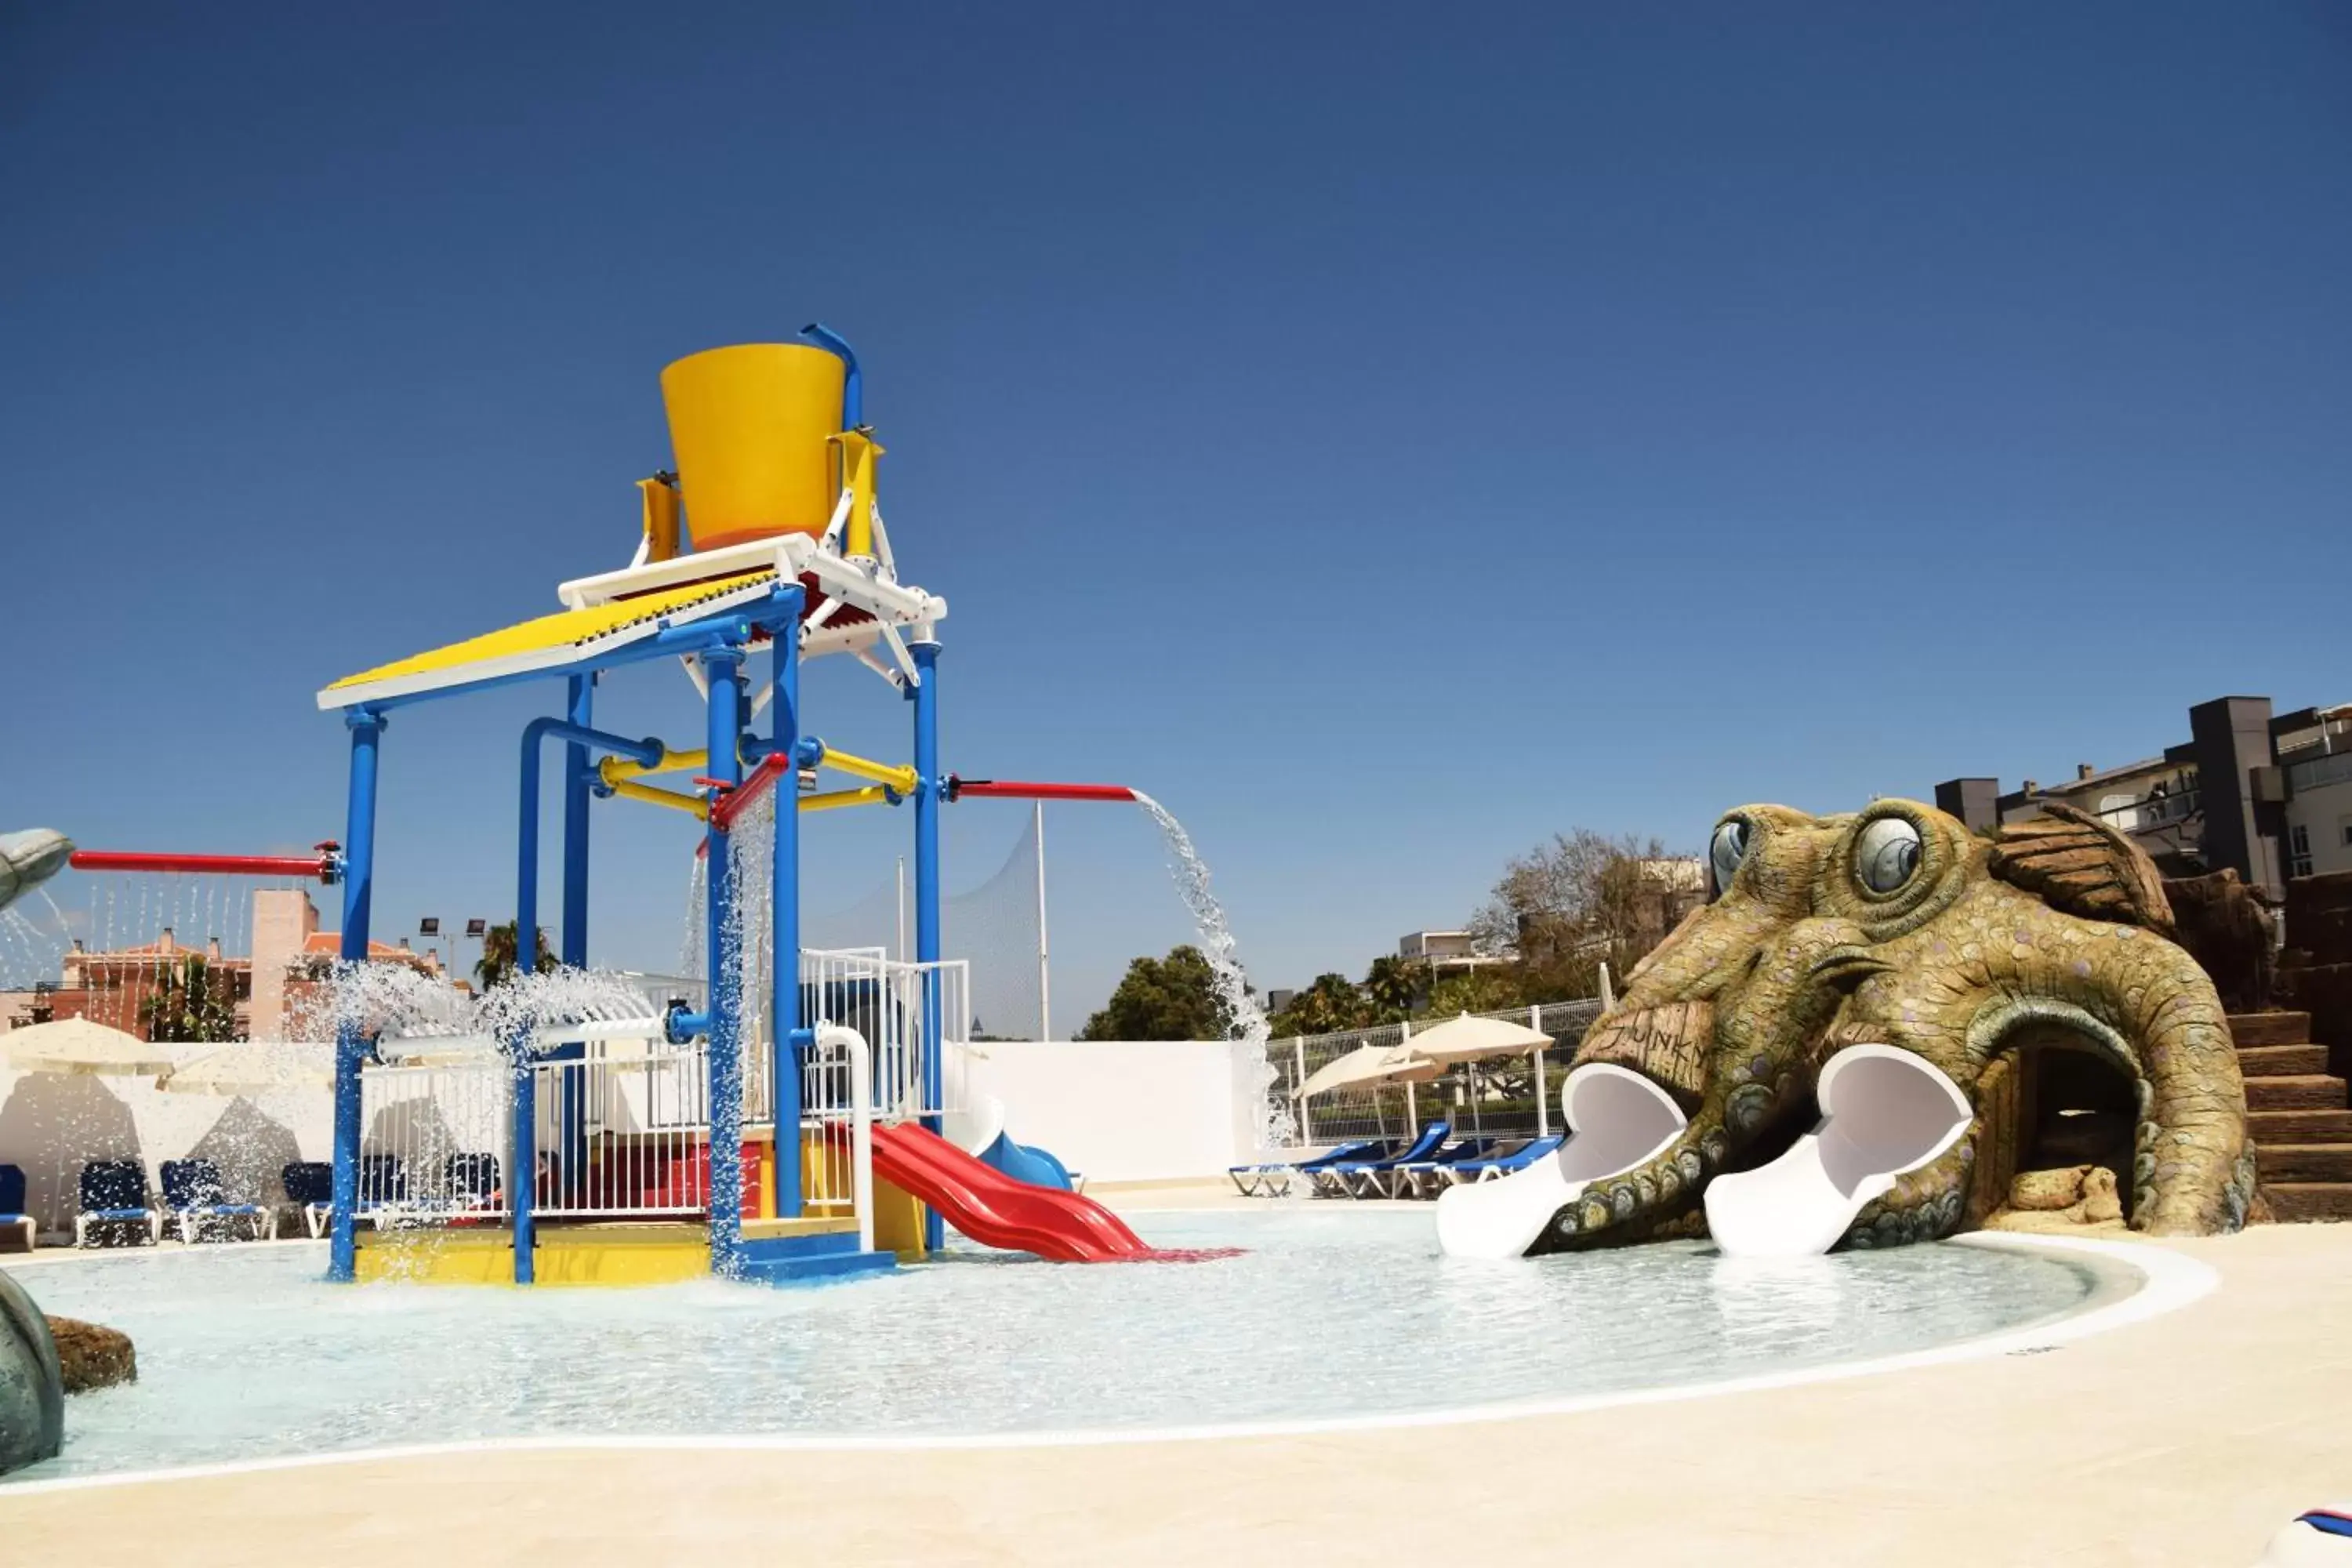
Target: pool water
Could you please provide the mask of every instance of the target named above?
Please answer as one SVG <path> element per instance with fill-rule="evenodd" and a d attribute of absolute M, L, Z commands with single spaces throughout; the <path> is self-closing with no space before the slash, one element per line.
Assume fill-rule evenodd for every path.
<path fill-rule="evenodd" d="M 324 1248 L 310 1246 L 121 1256 L 20 1270 L 45 1310 L 119 1326 L 137 1342 L 140 1382 L 69 1400 L 65 1455 L 12 1480 L 450 1440 L 534 1436 L 776 1433 L 872 1438 L 1309 1421 L 1559 1398 L 1697 1383 L 1910 1352 L 2050 1320 L 2126 1289 L 2133 1271 L 2104 1261 L 1940 1244 L 1764 1266 L 1720 1260 L 1704 1242 L 1498 1263 L 1444 1258 L 1426 1214 L 1286 1206 L 1265 1212 L 1132 1215 L 1145 1239 L 1170 1247 L 1246 1247 L 1244 1255 L 1190 1264 L 1056 1265 L 974 1249 L 894 1275 L 819 1289 L 777 1289 L 709 1282 L 626 1291 L 323 1284 Z"/>

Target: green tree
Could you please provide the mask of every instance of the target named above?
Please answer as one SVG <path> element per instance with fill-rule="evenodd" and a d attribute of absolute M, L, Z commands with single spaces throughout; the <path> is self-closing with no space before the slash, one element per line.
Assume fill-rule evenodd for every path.
<path fill-rule="evenodd" d="M 233 977 L 212 972 L 205 956 L 191 954 L 176 966 L 159 973 L 156 989 L 140 1003 L 139 1014 L 151 1041 L 173 1043 L 228 1042 L 237 1038 Z"/>
<path fill-rule="evenodd" d="M 1134 959 L 1104 1008 L 1092 1015 L 1075 1037 L 1081 1041 L 1215 1040 L 1229 1037 L 1234 1019 L 1218 993 L 1213 969 L 1199 949 L 1188 944 L 1173 948 L 1162 960 L 1144 956 Z"/>
<path fill-rule="evenodd" d="M 1360 987 L 1374 1023 L 1391 1023 L 1409 1017 L 1422 998 L 1427 973 L 1391 953 L 1374 958 Z"/>
<path fill-rule="evenodd" d="M 474 972 L 485 992 L 504 982 L 516 965 L 518 952 L 517 922 L 510 921 L 489 928 L 485 934 L 481 957 Z M 544 927 L 538 930 L 536 970 L 544 973 L 559 967 Z"/>
<path fill-rule="evenodd" d="M 1595 994 L 1598 966 L 1605 961 L 1621 978 L 1705 898 L 1705 870 L 1694 858 L 1672 855 L 1658 839 L 1614 838 L 1579 827 L 1509 861 L 1486 903 L 1472 919 L 1471 929 L 1485 952 L 1511 954 L 1519 998 L 1549 1000 Z"/>
<path fill-rule="evenodd" d="M 1373 1021 L 1371 1006 L 1362 992 L 1342 973 L 1328 973 L 1317 977 L 1309 985 L 1297 994 L 1284 1009 L 1270 1021 L 1271 1033 L 1276 1037 L 1326 1034 L 1366 1026 Z"/>
<path fill-rule="evenodd" d="M 1432 988 L 1426 1015 L 1433 1019 L 1449 1018 L 1463 1013 L 1485 1013 L 1524 1005 L 1523 981 L 1511 965 L 1485 966 L 1449 976 Z"/>

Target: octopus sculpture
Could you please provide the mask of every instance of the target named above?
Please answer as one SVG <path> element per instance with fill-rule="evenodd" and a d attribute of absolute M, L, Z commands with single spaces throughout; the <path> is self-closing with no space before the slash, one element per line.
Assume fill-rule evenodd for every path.
<path fill-rule="evenodd" d="M 1603 1062 L 1641 1076 L 1687 1118 L 1678 1132 L 1630 1168 L 1597 1176 L 1564 1197 L 1528 1252 L 1557 1251 L 1697 1233 L 1705 1225 L 1702 1196 L 1712 1178 L 1760 1164 L 1816 1119 L 1815 1076 L 1840 1051 L 1866 1043 L 1912 1053 L 1943 1072 L 1976 1109 L 1965 1136 L 1858 1212 L 1843 1244 L 1882 1246 L 1940 1237 L 1968 1224 L 1971 1182 L 1992 1129 L 2017 1111 L 2013 1089 L 2020 1053 L 2046 1047 L 2094 1052 L 2132 1086 L 2137 1108 L 2127 1183 L 2131 1226 L 2156 1235 L 2201 1235 L 2239 1229 L 2254 1198 L 2255 1166 L 2239 1067 L 2222 1005 L 2205 973 L 2174 941 L 2162 884 L 2152 864 L 2128 839 L 2096 818 L 2063 807 L 1984 837 L 1925 805 L 1885 798 L 1855 814 L 1817 817 L 1772 805 L 1741 807 L 1723 816 L 1709 840 L 1712 896 L 1634 970 L 1623 995 L 1582 1040 L 1573 1067 Z"/>

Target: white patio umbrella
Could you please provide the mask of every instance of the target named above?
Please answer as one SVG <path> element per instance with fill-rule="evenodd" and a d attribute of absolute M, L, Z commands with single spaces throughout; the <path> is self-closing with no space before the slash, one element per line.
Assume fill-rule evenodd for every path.
<path fill-rule="evenodd" d="M 1304 1099 L 1341 1088 L 1395 1081 L 1427 1081 L 1443 1072 L 1443 1065 L 1433 1061 L 1415 1060 L 1408 1050 L 1402 1047 L 1365 1045 L 1337 1058 L 1314 1072 L 1293 1092 L 1293 1099 Z"/>
<path fill-rule="evenodd" d="M 0 1059 L 19 1071 L 65 1074 L 149 1077 L 171 1071 L 174 1061 L 168 1047 L 142 1040 L 121 1030 L 78 1017 L 26 1026 L 0 1035 Z"/>
<path fill-rule="evenodd" d="M 157 1088 L 169 1091 L 231 1095 L 249 1095 L 286 1089 L 331 1089 L 335 1078 L 330 1047 L 309 1043 L 247 1042 L 232 1045 L 175 1068 L 157 1080 Z"/>
<path fill-rule="evenodd" d="M 1455 1018 L 1416 1029 L 1404 1048 L 1411 1058 L 1435 1064 L 1448 1065 L 1523 1055 L 1552 1045 L 1549 1036 L 1525 1023 L 1510 1019 L 1473 1016 L 1465 1013 Z"/>

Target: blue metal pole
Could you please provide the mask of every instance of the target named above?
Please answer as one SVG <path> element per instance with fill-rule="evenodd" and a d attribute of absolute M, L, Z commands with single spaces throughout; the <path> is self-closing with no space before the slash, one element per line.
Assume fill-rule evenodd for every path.
<path fill-rule="evenodd" d="M 345 714 L 352 742 L 344 855 L 341 956 L 348 963 L 366 963 L 372 907 L 373 867 L 379 752 L 383 719 L 373 710 L 360 709 Z M 338 1025 L 333 1114 L 334 1142 L 331 1197 L 331 1245 L 329 1279 L 341 1283 L 354 1279 L 358 1159 L 362 1137 L 362 1062 L 370 1046 L 356 1019 L 346 1016 Z"/>
<path fill-rule="evenodd" d="M 740 1045 L 740 926 L 734 899 L 730 836 L 714 813 L 707 827 L 706 857 L 709 1004 L 709 1228 L 714 1273 L 732 1276 L 740 1268 L 742 1185 L 741 1150 L 742 1072 Z M 741 650 L 730 647 L 702 655 L 708 694 L 708 776 L 730 785 L 740 783 Z M 797 800 L 789 791 L 777 801 L 780 816 Z"/>
<path fill-rule="evenodd" d="M 798 1113 L 803 1100 L 802 1059 L 796 1034 L 806 1023 L 801 1005 L 798 790 L 796 773 L 779 779 L 772 793 L 775 816 L 771 870 L 772 920 L 772 994 L 769 1007 L 774 1136 L 775 1190 L 779 1217 L 797 1217 L 802 1211 L 801 1143 Z M 800 676 L 798 652 L 798 608 L 773 633 L 773 744 L 776 753 L 791 759 L 799 737 Z"/>
<path fill-rule="evenodd" d="M 576 938 L 584 957 L 586 856 L 586 755 L 591 746 L 614 752 L 651 766 L 659 763 L 666 749 L 657 739 L 635 740 L 591 729 L 584 717 L 590 700 L 583 679 L 573 678 L 569 719 L 541 717 L 526 724 L 521 742 L 519 791 L 516 940 L 518 966 L 527 973 L 535 969 L 538 953 L 538 887 L 541 746 L 550 736 L 567 742 L 566 796 L 565 929 L 562 939 L 569 946 Z M 528 1033 L 520 1033 L 506 1041 L 513 1074 L 509 1165 L 504 1178 L 513 1216 L 514 1282 L 530 1285 L 534 1276 L 535 1225 L 532 1211 L 537 1179 L 536 1089 Z M 575 823 L 580 838 L 576 871 L 572 851 Z M 583 803 L 577 815 L 571 809 L 575 788 Z M 580 901 L 578 921 L 572 920 L 575 885 Z"/>
<path fill-rule="evenodd" d="M 535 1274 L 535 1224 L 533 1213 L 537 1176 L 536 1085 L 527 1024 L 504 1043 L 509 1054 L 512 1078 L 509 1166 L 505 1175 L 512 1218 L 512 1281 L 519 1286 L 533 1284 Z M 536 720 L 526 727 L 520 761 L 516 911 L 516 968 L 526 975 L 536 968 L 538 930 L 538 849 L 541 784 L 541 742 L 554 723 Z"/>
<path fill-rule="evenodd" d="M 856 354 L 845 340 L 821 323 L 811 323 L 802 329 L 801 334 L 838 356 L 845 363 L 841 426 L 845 431 L 858 429 L 863 423 L 862 404 L 862 372 Z"/>
<path fill-rule="evenodd" d="M 914 800 L 916 837 L 916 959 L 919 964 L 937 964 L 941 949 L 939 826 L 940 779 L 938 751 L 937 670 L 940 645 L 928 636 L 909 647 L 919 676 L 909 694 L 915 707 L 914 764 L 918 776 Z M 942 1128 L 939 1111 L 943 1103 L 942 1004 L 939 972 L 926 969 L 923 988 L 923 1090 L 925 1106 L 932 1112 L 922 1119 L 924 1127 L 937 1134 Z M 935 1251 L 944 1245 L 944 1223 L 936 1209 L 926 1209 L 926 1247 Z"/>
<path fill-rule="evenodd" d="M 562 918 L 559 955 L 563 965 L 584 969 L 588 963 L 591 809 L 593 772 L 589 747 L 579 739 L 567 742 L 564 766 Z M 577 1190 L 584 1177 L 587 1152 L 582 1068 L 561 1069 L 559 1163 L 554 1174 L 559 1190 Z M 592 724 L 596 676 L 592 672 L 571 676 L 567 684 L 567 722 L 584 731 Z M 568 1041 L 550 1054 L 554 1060 L 579 1061 L 585 1058 L 584 1045 Z"/>

